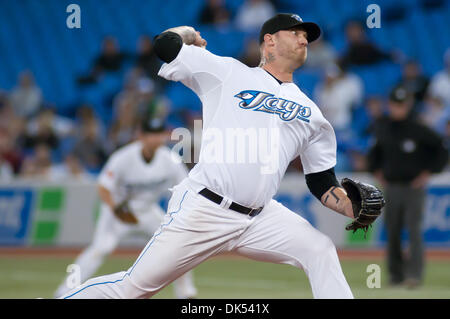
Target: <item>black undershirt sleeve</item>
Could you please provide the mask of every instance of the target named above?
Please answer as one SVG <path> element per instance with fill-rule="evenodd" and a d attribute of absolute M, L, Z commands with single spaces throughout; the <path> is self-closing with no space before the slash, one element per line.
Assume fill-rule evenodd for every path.
<path fill-rule="evenodd" d="M 340 185 L 336 178 L 334 168 L 329 169 L 321 172 L 308 174 L 305 175 L 306 183 L 311 193 L 320 201 L 323 194 L 327 192 L 332 186 L 340 187 Z"/>
<path fill-rule="evenodd" d="M 176 58 L 182 47 L 183 43 L 182 39 L 180 35 L 174 32 L 166 31 L 155 37 L 154 42 L 154 49 L 157 56 L 163 61 L 167 63 L 172 62 Z"/>

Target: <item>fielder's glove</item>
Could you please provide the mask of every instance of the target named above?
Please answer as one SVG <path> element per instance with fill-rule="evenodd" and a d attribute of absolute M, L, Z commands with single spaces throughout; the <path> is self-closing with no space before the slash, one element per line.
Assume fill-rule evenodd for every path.
<path fill-rule="evenodd" d="M 129 224 L 137 224 L 138 220 L 130 209 L 128 203 L 128 201 L 123 201 L 123 202 L 116 206 L 113 211 L 116 217 L 120 219 L 123 222 Z"/>
<path fill-rule="evenodd" d="M 385 204 L 383 194 L 377 187 L 367 184 L 355 181 L 345 177 L 341 182 L 342 187 L 346 190 L 348 196 L 352 203 L 354 218 L 353 222 L 346 226 L 346 230 L 353 230 L 353 234 L 358 229 L 363 229 L 366 235 L 368 229 L 381 213 L 381 210 Z"/>

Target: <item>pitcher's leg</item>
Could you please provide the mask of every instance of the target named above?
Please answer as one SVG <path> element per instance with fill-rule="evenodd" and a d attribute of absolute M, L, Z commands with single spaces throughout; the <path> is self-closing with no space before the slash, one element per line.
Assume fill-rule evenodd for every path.
<path fill-rule="evenodd" d="M 81 270 L 81 281 L 83 282 L 91 277 L 98 269 L 102 265 L 105 258 L 107 256 L 113 252 L 117 246 L 119 242 L 125 235 L 132 226 L 122 224 L 111 215 L 111 212 L 104 212 L 105 215 L 103 215 L 100 221 L 92 242 L 90 246 L 85 249 L 75 261 L 74 263 L 80 266 Z M 106 219 L 106 223 L 102 221 Z"/>
<path fill-rule="evenodd" d="M 255 219 L 246 231 L 241 235 L 242 239 L 236 247 L 234 251 L 239 254 L 256 260 L 277 263 L 289 264 L 299 268 L 303 268 L 309 279 L 314 298 L 354 298 L 342 271 L 335 247 L 331 240 L 312 226 L 304 219 L 277 202 L 272 200 Z"/>
<path fill-rule="evenodd" d="M 87 281 L 82 285 L 70 291 L 61 297 L 63 299 L 118 299 L 145 298 L 147 297 L 146 292 L 133 284 L 130 280 L 128 273 L 124 271 L 94 278 Z"/>
<path fill-rule="evenodd" d="M 148 243 L 132 266 L 127 271 L 90 280 L 64 297 L 73 298 L 143 298 L 150 297 L 175 280 L 208 258 L 220 252 L 231 239 L 237 237 L 241 230 L 246 225 L 239 220 L 230 220 L 221 213 L 213 212 L 218 208 L 208 203 L 198 204 L 197 195 L 186 190 L 185 192 L 176 191 L 169 202 L 168 207 L 168 212 L 165 216 L 163 222 Z M 216 226 L 222 224 L 221 230 Z"/>
<path fill-rule="evenodd" d="M 207 258 L 206 255 L 194 256 L 190 255 L 183 243 L 189 235 L 187 232 L 183 232 L 184 236 L 180 236 L 166 228 L 163 232 L 154 235 L 134 264 L 128 271 L 100 277 L 89 280 L 81 286 L 68 293 L 64 298 L 80 298 L 84 299 L 99 298 L 147 298 L 152 296 L 169 284 L 174 280 L 200 263 Z"/>
<path fill-rule="evenodd" d="M 85 249 L 82 252 L 73 263 L 79 267 L 80 271 L 80 280 L 82 284 L 93 275 L 103 263 L 106 256 L 110 254 L 116 247 L 120 239 L 125 233 L 127 228 L 126 225 L 119 225 L 120 221 L 115 220 L 109 211 L 103 209 L 97 224 L 92 243 Z M 67 281 L 67 277 L 66 277 L 56 291 L 54 296 L 58 297 L 63 295 L 70 291 Z"/>
<path fill-rule="evenodd" d="M 183 194 L 174 194 L 171 199 L 172 207 L 176 202 L 177 210 L 171 210 L 165 217 L 162 224 L 149 241 L 133 265 L 127 271 L 105 276 L 94 278 L 68 293 L 64 298 L 143 298 L 151 296 L 189 269 L 189 265 L 184 264 L 185 268 L 180 265 L 179 259 L 183 258 L 184 250 L 184 243 L 180 239 L 186 241 L 186 237 L 191 235 L 187 232 L 179 232 L 175 226 L 178 216 L 186 212 L 182 209 L 188 193 L 187 191 Z"/>
<path fill-rule="evenodd" d="M 193 268 L 208 258 L 216 253 L 217 249 L 216 245 L 194 245 L 195 248 L 187 244 L 198 234 L 190 231 L 182 231 L 177 227 L 168 227 L 156 233 L 149 242 L 135 262 L 127 271 L 99 277 L 88 280 L 87 282 L 66 294 L 63 298 L 68 299 L 78 298 L 82 299 L 123 298 L 129 299 L 148 298 L 152 296 L 168 285 L 179 277 L 187 273 Z"/>
<path fill-rule="evenodd" d="M 164 217 L 164 211 L 156 204 L 151 206 L 148 212 L 139 218 L 140 228 L 151 236 L 156 232 L 163 221 Z M 174 281 L 173 284 L 175 298 L 180 299 L 190 299 L 195 298 L 197 294 L 197 290 L 194 284 L 192 271 L 189 271 Z"/>

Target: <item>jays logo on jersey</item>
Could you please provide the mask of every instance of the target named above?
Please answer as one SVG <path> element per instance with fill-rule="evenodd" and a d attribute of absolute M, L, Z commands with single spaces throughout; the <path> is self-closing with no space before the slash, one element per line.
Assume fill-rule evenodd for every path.
<path fill-rule="evenodd" d="M 255 111 L 259 111 L 274 114 L 278 114 L 281 119 L 285 121 L 290 121 L 294 119 L 298 119 L 310 123 L 309 117 L 311 116 L 311 111 L 310 107 L 303 106 L 292 101 L 276 97 L 273 94 L 254 90 L 244 90 L 234 96 L 242 100 L 238 105 L 244 109 L 252 109 Z"/>

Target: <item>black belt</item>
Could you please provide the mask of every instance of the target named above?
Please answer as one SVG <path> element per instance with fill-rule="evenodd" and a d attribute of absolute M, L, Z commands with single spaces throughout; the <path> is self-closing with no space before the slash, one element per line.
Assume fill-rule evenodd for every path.
<path fill-rule="evenodd" d="M 263 207 L 257 208 L 255 209 L 246 207 L 234 202 L 232 202 L 232 203 L 229 207 L 231 210 L 253 217 L 257 215 L 262 211 Z M 223 197 L 217 194 L 206 188 L 203 188 L 199 193 L 199 194 L 212 201 L 215 203 L 220 205 L 223 199 Z"/>

